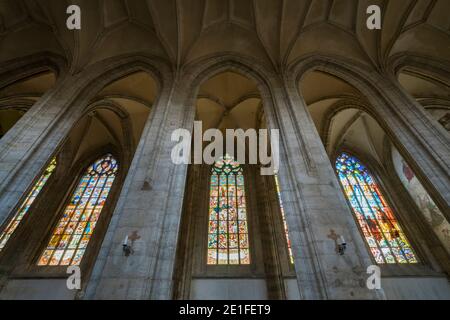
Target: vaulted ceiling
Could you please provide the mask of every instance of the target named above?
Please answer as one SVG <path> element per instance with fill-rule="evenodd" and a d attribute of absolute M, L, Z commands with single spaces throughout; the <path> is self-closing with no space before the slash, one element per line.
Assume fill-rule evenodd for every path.
<path fill-rule="evenodd" d="M 261 98 L 255 82 L 239 74 L 232 72 L 223 72 L 206 81 L 201 85 L 197 99 L 196 120 L 201 120 L 203 125 L 203 130 L 214 128 L 222 130 L 224 134 L 226 129 L 235 129 L 239 128 L 246 130 L 250 128 L 258 129 L 266 127 Z"/>
<path fill-rule="evenodd" d="M 232 52 L 248 57 L 276 70 L 282 69 L 298 59 L 316 54 L 333 55 L 372 67 L 382 68 L 396 53 L 407 52 L 441 60 L 450 60 L 450 1 L 446 0 L 69 0 L 0 0 L 0 62 L 41 52 L 49 52 L 65 57 L 73 73 L 108 58 L 120 55 L 144 54 L 161 58 L 175 67 L 180 67 L 207 56 Z M 254 82 L 236 73 L 224 72 L 204 82 L 200 88 L 197 104 L 197 119 L 203 120 L 203 128 L 257 128 L 266 126 L 260 97 Z M 115 82 L 100 92 L 97 98 L 105 102 L 119 105 L 131 114 L 134 140 L 137 141 L 148 111 L 156 95 L 156 84 L 144 73 L 138 73 Z M 299 87 L 319 132 L 323 134 L 327 116 L 337 102 L 347 99 L 361 99 L 361 94 L 346 82 L 321 72 L 311 72 L 304 77 Z M 448 114 L 449 87 L 413 70 L 403 70 L 397 77 L 407 91 L 431 111 L 437 120 Z M 336 115 L 329 133 L 328 147 L 364 137 L 354 134 L 356 126 L 371 133 L 376 150 L 381 147 L 376 127 L 370 119 L 353 108 Z M 92 123 L 112 136 L 111 140 L 121 140 L 122 127 L 118 125 L 101 123 L 110 111 L 106 109 L 97 112 Z M 379 32 L 366 29 L 366 7 L 377 3 L 382 9 L 382 28 Z M 81 30 L 68 30 L 66 26 L 66 7 L 75 3 L 81 7 Z M 42 84 L 54 82 L 54 78 L 27 83 L 27 95 L 43 91 Z M 0 96 L 23 94 L 21 87 L 7 89 L 21 92 L 0 92 Z"/>
<path fill-rule="evenodd" d="M 327 73 L 319 71 L 310 71 L 304 75 L 299 84 L 299 89 L 329 155 L 332 156 L 338 149 L 345 148 L 355 150 L 370 156 L 381 163 L 384 155 L 384 142 L 386 134 L 377 121 L 370 115 L 362 110 L 368 103 L 361 92 L 343 80 Z M 449 84 L 443 83 L 424 74 L 418 74 L 407 69 L 398 74 L 399 81 L 405 90 L 424 106 L 429 114 L 446 128 L 445 118 L 450 112 L 450 89 Z"/>
<path fill-rule="evenodd" d="M 88 65 L 112 56 L 142 53 L 163 58 L 176 67 L 206 56 L 226 52 L 235 52 L 271 65 L 275 69 L 282 68 L 298 58 L 317 53 L 338 55 L 368 65 L 382 67 L 392 55 L 401 52 L 412 52 L 438 59 L 448 59 L 450 55 L 449 35 L 450 29 L 450 2 L 445 0 L 237 0 L 27 0 L 1 0 L 0 5 L 0 62 L 38 52 L 47 51 L 64 56 L 75 72 Z M 366 28 L 366 7 L 377 3 L 382 9 L 383 22 L 381 31 L 371 31 Z M 66 9 L 71 3 L 81 6 L 82 30 L 76 31 L 66 29 Z"/>
<path fill-rule="evenodd" d="M 431 115 L 435 119 L 448 131 L 450 131 L 450 83 L 441 80 L 423 73 L 417 72 L 419 71 L 406 69 L 398 74 L 398 80 L 405 90 L 419 102 Z"/>
<path fill-rule="evenodd" d="M 384 142 L 386 135 L 384 131 L 372 116 L 371 116 L 365 112 L 355 108 L 349 108 L 337 113 L 332 120 L 329 127 L 329 139 L 327 142 L 327 149 L 330 154 L 341 149 L 343 147 L 367 156 L 369 155 L 380 163 L 383 163 L 384 151 Z"/>
<path fill-rule="evenodd" d="M 5 87 L 0 89 L 0 137 L 4 135 L 25 113 L 43 94 L 53 86 L 56 80 L 56 75 L 50 71 L 45 71 L 33 75 L 15 82 Z"/>
<path fill-rule="evenodd" d="M 155 83 L 152 77 L 148 74 L 144 72 L 136 72 L 111 83 L 102 90 L 93 100 L 88 112 L 85 116 L 78 120 L 68 136 L 66 148 L 70 149 L 74 162 L 91 150 L 97 150 L 108 145 L 113 145 L 119 150 L 128 150 L 133 152 L 139 140 L 145 125 L 146 120 L 151 110 L 151 106 L 155 98 Z"/>

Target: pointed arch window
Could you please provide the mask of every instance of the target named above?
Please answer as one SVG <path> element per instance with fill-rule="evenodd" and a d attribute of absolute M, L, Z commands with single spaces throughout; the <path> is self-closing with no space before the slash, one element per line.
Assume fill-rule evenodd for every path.
<path fill-rule="evenodd" d="M 39 194 L 54 171 L 56 167 L 56 158 L 53 158 L 31 190 L 23 201 L 13 217 L 8 223 L 7 225 L 0 234 L 0 252 L 5 247 L 7 242 L 27 214 L 31 206 L 36 199 Z"/>
<path fill-rule="evenodd" d="M 249 244 L 247 218 L 245 190 L 243 171 L 242 167 L 227 154 L 214 164 L 211 172 L 210 189 L 209 216 L 207 265 L 245 265 L 250 264 Z"/>
<path fill-rule="evenodd" d="M 345 194 L 352 208 L 361 231 L 370 250 L 375 260 L 379 264 L 409 264 L 418 262 L 415 254 L 411 246 L 394 215 L 369 171 L 357 158 L 346 153 L 342 153 L 336 160 L 335 167 L 341 184 Z"/>
<path fill-rule="evenodd" d="M 56 227 L 53 231 L 50 240 L 43 252 L 38 261 L 38 266 L 52 266 L 79 265 L 93 234 L 94 230 L 117 174 L 118 168 L 117 162 L 111 154 L 107 154 L 96 161 L 88 167 L 85 173 L 79 182 Z"/>
<path fill-rule="evenodd" d="M 285 215 L 284 207 L 282 202 L 280 189 L 278 175 L 276 174 L 274 175 L 275 179 L 276 189 L 279 202 L 280 209 L 282 217 L 282 221 L 286 240 L 290 263 L 293 264 L 294 262 L 291 246 L 291 243 L 289 237 L 288 228 Z"/>

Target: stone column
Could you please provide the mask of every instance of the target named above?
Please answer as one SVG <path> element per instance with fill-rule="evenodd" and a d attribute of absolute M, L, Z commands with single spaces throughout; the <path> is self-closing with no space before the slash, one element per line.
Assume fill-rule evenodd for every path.
<path fill-rule="evenodd" d="M 68 74 L 63 77 L 58 78 L 53 88 L 46 92 L 0 141 L 0 224 L 6 219 L 11 211 L 54 154 L 61 142 L 67 135 L 75 122 L 80 116 L 92 97 L 92 92 L 97 92 L 96 88 L 100 89 L 102 84 L 98 83 L 88 88 L 92 91 L 89 95 L 85 90 L 87 85 L 98 73 L 73 76 Z"/>
<path fill-rule="evenodd" d="M 273 78 L 271 84 L 275 114 L 265 108 L 271 127 L 279 126 L 281 138 L 281 163 L 279 177 L 282 197 L 291 241 L 300 296 L 305 299 L 378 299 L 384 296 L 383 291 L 374 291 L 366 289 L 366 267 L 372 264 L 362 238 L 341 190 L 327 154 L 305 104 L 299 95 L 294 81 L 287 79 L 283 81 Z M 337 235 L 342 235 L 348 244 L 344 255 L 337 254 Z M 277 123 L 271 123 L 271 119 L 277 119 Z"/>
<path fill-rule="evenodd" d="M 44 94 L 0 141 L 0 224 L 5 221 L 13 208 L 46 164 L 69 128 L 63 120 L 67 115 L 67 109 L 78 86 L 72 77 L 68 75 L 62 78 L 58 78 L 54 87 Z"/>
<path fill-rule="evenodd" d="M 148 120 L 140 141 L 105 238 L 83 298 L 88 299 L 168 299 L 172 298 L 173 276 L 176 248 L 180 223 L 187 170 L 187 165 L 175 165 L 171 160 L 171 151 L 176 142 L 171 142 L 171 135 L 174 129 L 184 128 L 192 131 L 195 107 L 185 105 L 188 89 L 175 83 L 171 83 L 163 88 L 157 103 Z M 128 235 L 133 251 L 128 257 L 124 255 L 122 244 L 126 235 Z"/>
<path fill-rule="evenodd" d="M 373 105 L 377 109 L 388 109 L 389 114 L 386 120 L 392 133 L 401 146 L 400 150 L 402 154 L 415 169 L 416 173 L 427 190 L 441 208 L 450 208 L 450 134 L 403 88 L 393 76 L 383 75 L 378 80 L 379 87 L 389 102 L 389 105 Z M 446 210 L 442 210 L 448 220 L 450 220 L 450 211 Z M 398 143 L 395 147 L 399 148 Z"/>
<path fill-rule="evenodd" d="M 75 75 L 63 73 L 57 80 L 53 88 L 43 95 L 33 106 L 0 141 L 0 224 L 7 219 L 8 215 L 55 152 L 57 148 L 67 135 L 74 124 L 81 116 L 93 97 L 105 86 L 111 82 L 125 75 L 142 70 L 154 72 L 153 62 L 162 70 L 167 70 L 167 66 L 158 61 L 150 61 L 145 58 L 125 57 L 126 58 L 106 60 Z"/>

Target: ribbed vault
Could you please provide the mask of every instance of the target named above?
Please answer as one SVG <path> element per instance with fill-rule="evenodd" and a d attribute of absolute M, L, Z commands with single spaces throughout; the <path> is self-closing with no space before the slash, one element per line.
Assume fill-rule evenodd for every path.
<path fill-rule="evenodd" d="M 175 66 L 180 66 L 209 55 L 225 52 L 239 53 L 277 68 L 282 67 L 302 57 L 317 53 L 340 56 L 370 66 L 383 67 L 394 54 L 411 52 L 437 59 L 450 56 L 450 49 L 448 45 L 450 22 L 448 15 L 450 4 L 447 0 L 413 0 L 395 1 L 373 0 L 268 0 L 264 1 L 250 0 L 154 0 L 80 0 L 70 1 L 52 0 L 5 0 L 0 5 L 0 61 L 44 51 L 55 53 L 65 57 L 74 71 L 101 60 L 123 54 L 147 54 L 165 59 Z M 373 4 L 381 5 L 383 13 L 382 31 L 371 31 L 366 28 L 366 8 Z M 66 29 L 66 9 L 69 4 L 78 4 L 82 10 L 82 28 L 79 32 Z"/>

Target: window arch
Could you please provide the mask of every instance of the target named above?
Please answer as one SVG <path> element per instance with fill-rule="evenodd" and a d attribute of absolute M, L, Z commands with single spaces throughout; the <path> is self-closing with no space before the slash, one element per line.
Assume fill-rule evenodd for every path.
<path fill-rule="evenodd" d="M 56 167 L 56 158 L 53 158 L 31 190 L 23 201 L 11 220 L 9 222 L 0 234 L 0 253 L 5 246 L 7 242 L 19 225 L 28 212 L 31 206 L 50 177 L 54 171 Z"/>
<path fill-rule="evenodd" d="M 249 244 L 246 205 L 244 178 L 242 167 L 228 155 L 226 155 L 214 163 L 211 173 L 210 186 L 209 217 L 207 265 L 243 265 L 250 264 Z"/>
<path fill-rule="evenodd" d="M 410 244 L 402 230 L 390 207 L 386 202 L 370 172 L 357 158 L 346 153 L 341 153 L 335 162 L 335 167 L 340 183 L 357 219 L 359 227 L 372 254 L 378 264 L 393 264 L 398 263 L 405 264 L 418 262 Z"/>
<path fill-rule="evenodd" d="M 93 234 L 96 225 L 117 174 L 118 166 L 117 162 L 111 154 L 107 154 L 97 160 L 87 168 L 86 172 L 80 180 L 56 227 L 53 231 L 50 240 L 43 252 L 38 261 L 38 266 L 46 266 L 79 265 Z"/>

